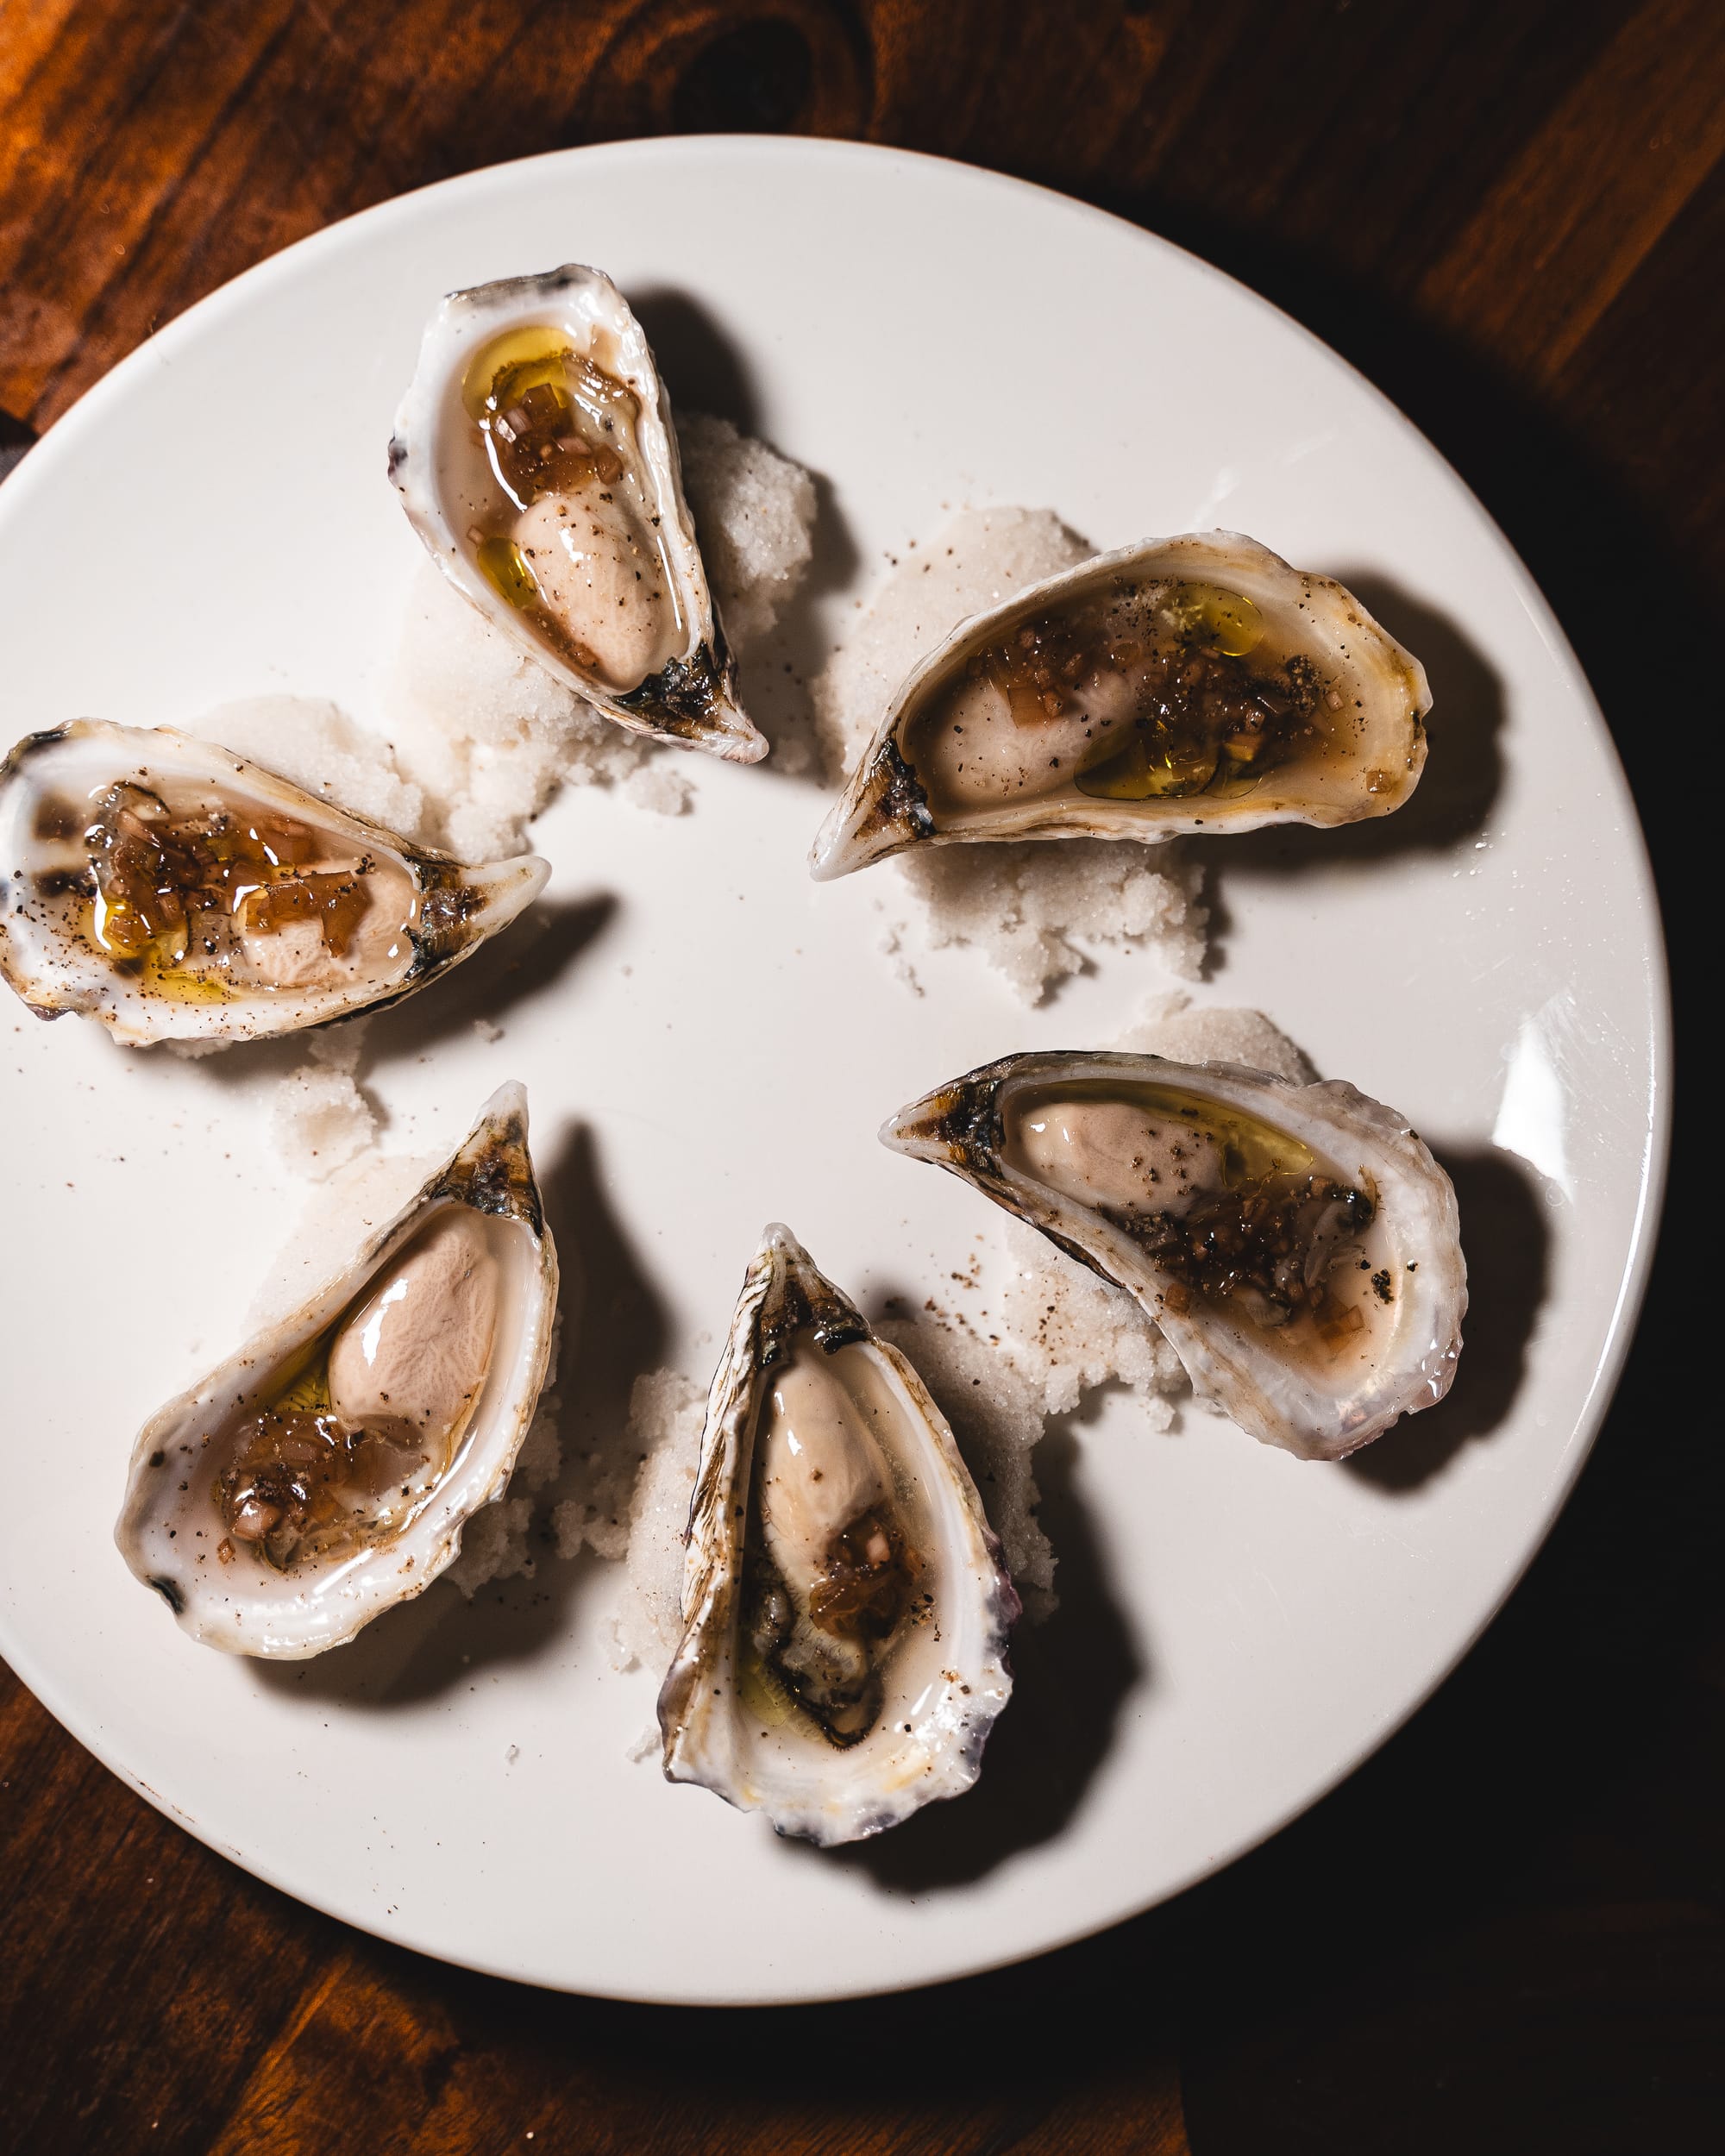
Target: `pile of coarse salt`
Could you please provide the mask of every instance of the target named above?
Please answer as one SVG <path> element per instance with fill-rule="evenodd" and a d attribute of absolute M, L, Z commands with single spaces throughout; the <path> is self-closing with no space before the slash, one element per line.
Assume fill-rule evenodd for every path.
<path fill-rule="evenodd" d="M 706 1394 L 678 1370 L 659 1369 L 642 1375 L 634 1385 L 624 1439 L 624 1456 L 637 1465 L 620 1551 L 627 1567 L 613 1620 L 613 1660 L 619 1670 L 642 1665 L 659 1672 L 668 1665 L 681 1637 L 684 1542 L 695 1482 Z M 584 1523 L 559 1507 L 554 1517 L 561 1554 L 572 1555 Z"/>
<path fill-rule="evenodd" d="M 377 1130 L 376 1115 L 356 1081 L 367 1019 L 361 1016 L 308 1036 L 305 1061 L 286 1075 L 276 1090 L 270 1111 L 270 1130 L 279 1163 L 292 1173 L 309 1181 L 324 1181 L 354 1161 L 373 1144 Z"/>
<path fill-rule="evenodd" d="M 1096 947 L 1146 950 L 1174 977 L 1196 979 L 1206 949 L 1200 870 L 1176 843 L 1150 849 L 1131 842 L 1075 839 L 915 847 L 867 874 L 889 881 L 883 946 L 906 985 L 920 993 L 913 955 L 919 942 L 929 950 L 964 944 L 976 949 L 1027 1004 L 1038 1002 L 1058 980 L 1082 969 Z M 962 512 L 930 541 L 907 547 L 812 686 L 817 723 L 831 762 L 849 769 L 862 754 L 891 697 L 917 662 L 965 620 L 1095 551 L 1050 511 L 996 508 Z"/>

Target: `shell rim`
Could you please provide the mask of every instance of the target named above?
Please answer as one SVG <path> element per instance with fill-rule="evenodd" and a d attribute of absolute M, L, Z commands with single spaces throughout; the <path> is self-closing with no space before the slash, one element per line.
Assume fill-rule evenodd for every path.
<path fill-rule="evenodd" d="M 504 1496 L 546 1388 L 560 1288 L 560 1269 L 529 1147 L 525 1087 L 515 1080 L 495 1089 L 458 1145 L 340 1269 L 331 1273 L 288 1313 L 242 1339 L 224 1358 L 148 1416 L 133 1439 L 113 1541 L 132 1576 L 168 1604 L 177 1626 L 198 1645 L 246 1660 L 280 1663 L 310 1659 L 347 1644 L 392 1607 L 417 1599 L 459 1557 L 468 1522 Z M 351 1623 L 310 1647 L 284 1646 L 257 1651 L 205 1629 L 197 1620 L 194 1603 L 138 1561 L 152 1447 L 166 1426 L 225 1400 L 232 1387 L 225 1375 L 254 1346 L 267 1358 L 289 1350 L 308 1319 L 361 1271 L 368 1280 L 413 1236 L 419 1218 L 446 1204 L 461 1204 L 487 1215 L 507 1218 L 527 1232 L 532 1250 L 536 1322 L 524 1366 L 529 1380 L 513 1412 L 518 1427 L 505 1446 L 507 1456 L 491 1472 L 485 1493 L 443 1526 L 442 1544 L 405 1590 L 376 1596 L 356 1591 L 345 1608 Z M 465 1156 L 483 1148 L 518 1150 L 522 1174 L 518 1204 L 477 1202 L 467 1188 L 494 1197 L 494 1185 L 474 1175 L 464 1189 L 455 1186 Z M 430 1508 L 431 1494 L 380 1554 L 412 1532 Z"/>
<path fill-rule="evenodd" d="M 1428 747 L 1425 721 L 1433 704 L 1424 667 L 1336 577 L 1297 568 L 1250 535 L 1218 527 L 1210 530 L 1149 536 L 1094 555 L 1025 586 L 957 624 L 901 680 L 810 847 L 810 874 L 815 881 L 834 881 L 919 844 L 1012 843 L 1082 837 L 1157 845 L 1200 831 L 1222 836 L 1290 824 L 1327 829 L 1382 817 L 1405 805 L 1421 780 Z M 931 680 L 997 630 L 1052 597 L 1176 548 L 1248 553 L 1265 574 L 1285 573 L 1346 602 L 1369 642 L 1372 668 L 1401 689 L 1411 737 L 1408 775 L 1383 805 L 1351 814 L 1305 815 L 1289 805 L 1258 807 L 1250 797 L 1179 796 L 1163 814 L 1135 816 L 1110 829 L 1101 813 L 1069 800 L 1027 804 L 1018 812 L 1038 820 L 1028 829 L 988 829 L 984 823 L 940 826 L 927 806 L 925 790 L 903 754 L 899 736 Z M 883 768 L 895 813 L 876 822 L 874 781 Z M 1209 799 L 1212 811 L 1198 818 L 1185 805 Z M 875 836 L 866 837 L 856 828 L 866 814 Z"/>
<path fill-rule="evenodd" d="M 172 726 L 133 727 L 122 722 L 85 718 L 22 736 L 0 761 L 0 808 L 12 783 L 21 783 L 32 759 L 66 743 L 108 738 L 165 741 L 173 751 L 206 756 L 213 768 L 224 763 L 242 786 L 254 774 L 299 797 L 333 822 L 396 855 L 412 879 L 416 898 L 455 881 L 480 894 L 480 904 L 451 931 L 423 936 L 406 931 L 414 952 L 406 971 L 396 981 L 317 1015 L 305 1015 L 313 991 L 291 988 L 279 997 L 242 995 L 205 1004 L 140 995 L 122 975 L 113 993 L 91 987 L 89 1000 L 47 1003 L 36 1000 L 37 983 L 16 961 L 4 906 L 10 879 L 0 874 L 0 977 L 33 1015 L 48 1023 L 71 1015 L 97 1022 L 123 1047 L 147 1049 L 180 1040 L 232 1045 L 312 1031 L 357 1016 L 377 1014 L 417 993 L 511 924 L 543 891 L 552 872 L 549 862 L 530 852 L 475 864 L 410 839 L 335 799 L 317 794 L 280 773 L 217 742 Z M 133 1011 L 206 1021 L 158 1030 L 127 1020 Z M 237 1009 L 255 1016 L 280 1012 L 282 1022 L 225 1029 L 220 1019 Z"/>

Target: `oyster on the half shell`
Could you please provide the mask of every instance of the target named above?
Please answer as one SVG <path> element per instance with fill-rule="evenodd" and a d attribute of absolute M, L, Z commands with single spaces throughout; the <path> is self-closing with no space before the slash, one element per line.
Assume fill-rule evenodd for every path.
<path fill-rule="evenodd" d="M 1302 1085 L 1229 1063 L 1183 1064 L 1146 1055 L 1081 1052 L 1018 1055 L 981 1068 L 900 1111 L 880 1132 L 889 1148 L 949 1169 L 1138 1300 L 1178 1354 L 1195 1389 L 1252 1435 L 1309 1458 L 1338 1459 L 1446 1394 L 1454 1375 L 1467 1296 L 1455 1195 L 1448 1176 L 1401 1116 L 1342 1081 Z"/>
<path fill-rule="evenodd" d="M 266 1330 L 147 1423 L 135 1441 L 116 1539 L 129 1565 L 197 1639 L 229 1652 L 301 1659 L 346 1641 L 382 1610 L 417 1595 L 455 1559 L 468 1518 L 503 1495 L 547 1379 L 559 1272 L 528 1150 L 525 1091 L 514 1083 L 495 1094 L 451 1160 L 296 1313 Z"/>
<path fill-rule="evenodd" d="M 1294 567 L 1250 537 L 1220 532 L 1143 542 L 1078 564 L 966 622 L 919 664 L 896 693 L 812 850 L 813 875 L 827 881 L 919 843 L 1090 836 L 1152 843 L 1196 831 L 1241 831 L 1284 821 L 1329 826 L 1389 813 L 1410 796 L 1423 768 L 1429 694 L 1423 669 L 1339 583 Z"/>
<path fill-rule="evenodd" d="M 786 1227 L 769 1226 L 751 1263 L 710 1395 L 688 1533 L 683 1595 L 684 1633 L 658 1699 L 667 1777 L 706 1785 L 740 1808 L 763 1810 L 779 1833 L 833 1846 L 883 1831 L 930 1801 L 959 1795 L 975 1781 L 988 1734 L 1011 1693 L 1006 1644 L 1019 1604 L 948 1425 L 906 1357 L 875 1336 L 851 1302 L 821 1275 Z"/>
<path fill-rule="evenodd" d="M 766 755 L 768 745 L 743 711 L 685 495 L 670 404 L 642 326 L 609 277 L 569 264 L 543 275 L 516 278 L 448 295 L 430 323 L 389 450 L 390 472 L 412 524 L 446 576 L 485 616 L 557 678 L 621 726 L 747 763 Z"/>
<path fill-rule="evenodd" d="M 129 1045 L 172 1039 L 245 1039 L 276 1035 L 379 1007 L 415 993 L 513 920 L 544 887 L 549 864 L 532 855 L 475 867 L 413 843 L 217 746 L 171 729 L 142 730 L 87 719 L 22 740 L 0 765 L 0 975 L 44 1018 L 72 1012 L 97 1018 Z"/>

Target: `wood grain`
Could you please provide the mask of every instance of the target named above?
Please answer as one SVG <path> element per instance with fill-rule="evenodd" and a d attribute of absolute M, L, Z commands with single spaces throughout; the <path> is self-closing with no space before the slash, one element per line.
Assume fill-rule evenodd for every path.
<path fill-rule="evenodd" d="M 288 1902 L 152 1811 L 72 1743 L 14 1680 L 0 1695 L 0 2147 L 39 2152 L 598 2151 L 1247 2153 L 1563 2149 L 1566 2156 L 1704 2156 L 1725 2144 L 1724 1651 L 1716 1542 L 1724 1477 L 1695 1365 L 1704 1178 L 1683 1175 L 1627 1383 L 1577 1498 L 1508 1613 L 1434 1702 L 1346 1786 L 1264 1850 L 1174 1906 L 1031 1967 L 906 1998 L 772 2014 L 673 2014 L 553 1997 L 426 1964 Z M 685 128 L 754 127 L 860 135 L 972 160 L 1074 191 L 1197 248 L 1306 320 L 1399 399 L 1478 490 L 1545 584 L 1603 696 L 1649 828 L 1680 978 L 1713 942 L 1684 770 L 1709 772 L 1719 704 L 1710 633 L 1724 567 L 1725 15 L 1714 0 L 1455 0 L 1453 4 L 1060 0 L 0 0 L 0 458 L 43 429 L 149 331 L 254 260 L 348 212 L 445 174 L 568 143 Z M 1697 1121 L 1678 1157 L 1705 1158 Z"/>

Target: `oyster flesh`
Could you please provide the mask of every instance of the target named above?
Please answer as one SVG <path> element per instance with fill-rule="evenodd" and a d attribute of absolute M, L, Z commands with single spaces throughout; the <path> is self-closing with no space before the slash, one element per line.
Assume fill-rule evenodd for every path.
<path fill-rule="evenodd" d="M 1222 532 L 1144 542 L 1080 563 L 964 623 L 913 671 L 895 695 L 812 850 L 812 874 L 827 881 L 920 843 L 1088 837 L 1157 842 L 1192 831 L 1240 831 L 1284 821 L 1327 826 L 1389 813 L 1412 794 L 1426 756 L 1423 718 L 1431 703 L 1423 669 L 1339 583 L 1295 569 L 1253 540 Z"/>
<path fill-rule="evenodd" d="M 667 1778 L 704 1784 L 741 1808 L 763 1810 L 779 1833 L 831 1846 L 874 1834 L 975 1783 L 988 1732 L 1011 1695 L 1006 1647 L 1019 1603 L 947 1424 L 906 1357 L 879 1338 L 782 1225 L 769 1226 L 750 1265 L 709 1400 L 687 1539 L 683 1596 L 684 1634 L 658 1697 Z"/>
<path fill-rule="evenodd" d="M 146 1424 L 135 1441 L 116 1541 L 133 1572 L 166 1601 L 183 1627 L 208 1645 L 255 1657 L 302 1659 L 348 1640 L 382 1610 L 419 1595 L 458 1555 L 466 1521 L 503 1495 L 548 1376 L 559 1272 L 528 1150 L 525 1091 L 513 1083 L 494 1094 L 451 1161 L 296 1314 L 267 1328 Z"/>
<path fill-rule="evenodd" d="M 1016 1055 L 977 1069 L 900 1112 L 880 1132 L 889 1148 L 949 1169 L 1138 1300 L 1177 1352 L 1195 1390 L 1255 1437 L 1309 1458 L 1338 1459 L 1446 1394 L 1454 1375 L 1467 1296 L 1455 1195 L 1448 1176 L 1402 1117 L 1342 1081 L 1301 1085 L 1230 1063 L 1182 1064 L 1149 1055 L 1083 1052 Z"/>
<path fill-rule="evenodd" d="M 493 624 L 618 725 L 748 763 L 768 749 L 736 699 L 734 673 L 686 502 L 670 405 L 642 326 L 609 277 L 570 264 L 546 274 L 505 280 L 447 296 L 426 328 L 417 371 L 399 410 L 388 462 L 411 523 L 448 578 Z"/>
<path fill-rule="evenodd" d="M 412 994 L 515 918 L 545 886 L 549 864 L 531 855 L 474 868 L 410 842 L 215 745 L 170 729 L 144 730 L 88 720 L 27 737 L 0 764 L 0 974 L 40 1017 L 74 1012 L 97 1018 L 129 1045 L 174 1039 L 246 1039 L 276 1035 L 378 1007 Z"/>

